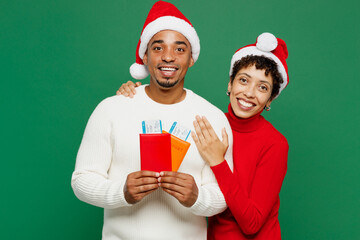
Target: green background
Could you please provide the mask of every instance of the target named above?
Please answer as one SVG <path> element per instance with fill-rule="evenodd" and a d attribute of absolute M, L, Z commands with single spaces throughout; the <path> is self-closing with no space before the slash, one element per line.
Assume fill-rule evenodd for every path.
<path fill-rule="evenodd" d="M 128 1 L 120 0 L 98 1 L 0 0 L 0 16 L 1 142 L 0 239 L 100 239 L 102 227 L 102 209 L 81 202 L 73 194 L 70 182 L 77 152 L 87 120 L 95 107 L 102 99 L 112 95 L 122 83 L 130 79 L 128 68 L 134 62 L 136 45 L 146 16 L 154 1 Z M 319 0 L 291 1 L 285 0 L 263 1 L 214 1 L 187 1 L 173 0 L 174 4 L 193 22 L 201 40 L 201 52 L 199 60 L 187 74 L 185 86 L 203 96 L 225 112 L 229 99 L 225 96 L 230 59 L 236 49 L 246 44 L 253 43 L 260 33 L 268 31 L 287 41 L 289 52 L 288 65 L 290 73 L 290 84 L 277 100 L 273 102 L 271 111 L 263 114 L 281 132 L 287 137 L 290 147 L 287 173 L 281 193 L 280 221 L 283 239 L 301 240 L 308 239 L 357 239 L 360 235 L 360 162 L 360 131 L 359 68 L 360 59 L 359 2 L 355 0 L 333 1 Z"/>

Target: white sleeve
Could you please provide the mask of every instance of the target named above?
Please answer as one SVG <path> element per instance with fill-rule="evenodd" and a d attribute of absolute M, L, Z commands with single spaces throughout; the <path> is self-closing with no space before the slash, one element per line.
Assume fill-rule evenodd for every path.
<path fill-rule="evenodd" d="M 198 198 L 194 205 L 191 208 L 191 210 L 194 214 L 202 216 L 207 216 L 207 217 L 215 215 L 224 211 L 227 207 L 225 199 L 219 187 L 215 177 L 209 165 L 206 164 L 202 172 L 202 179 L 201 186 L 198 186 L 199 191 L 198 194 Z M 226 131 L 228 135 L 229 145 L 228 149 L 225 155 L 225 159 L 228 163 L 231 170 L 233 170 L 233 142 L 232 131 L 227 121 L 226 122 Z M 220 137 L 221 140 L 221 134 Z"/>
<path fill-rule="evenodd" d="M 84 134 L 77 156 L 75 170 L 72 175 L 71 185 L 75 194 L 80 200 L 99 207 L 106 208 L 116 208 L 130 205 L 125 201 L 123 190 L 124 182 L 108 180 L 108 171 L 111 164 L 112 158 L 111 122 L 108 114 L 106 100 L 105 100 L 99 104 L 92 114 L 87 124 Z"/>

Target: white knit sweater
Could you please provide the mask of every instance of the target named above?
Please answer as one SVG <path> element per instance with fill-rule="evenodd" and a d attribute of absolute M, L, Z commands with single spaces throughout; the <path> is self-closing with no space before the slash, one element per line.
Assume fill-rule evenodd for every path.
<path fill-rule="evenodd" d="M 206 116 L 221 139 L 221 130 L 224 126 L 229 136 L 229 148 L 225 158 L 232 167 L 232 132 L 229 124 L 224 114 L 214 106 L 190 90 L 186 90 L 186 98 L 179 103 L 166 105 L 155 102 L 146 95 L 144 86 L 137 87 L 137 93 L 133 99 L 120 96 L 109 97 L 100 103 L 91 115 L 86 128 L 77 157 L 75 170 L 72 176 L 72 187 L 76 196 L 83 201 L 96 206 L 104 208 L 103 240 L 136 239 L 206 239 L 206 220 L 204 216 L 211 216 L 223 211 L 227 205 L 210 168 L 202 159 L 191 136 L 187 140 L 191 145 L 178 171 L 191 174 L 194 178 L 199 189 L 198 199 L 192 207 L 188 208 L 184 207 L 174 198 L 159 188 L 139 202 L 133 205 L 128 204 L 124 197 L 123 189 L 126 178 L 129 173 L 140 170 L 139 134 L 142 130 L 141 121 L 160 119 L 164 130 L 168 131 L 174 121 L 193 129 L 193 123 L 196 115 Z"/>

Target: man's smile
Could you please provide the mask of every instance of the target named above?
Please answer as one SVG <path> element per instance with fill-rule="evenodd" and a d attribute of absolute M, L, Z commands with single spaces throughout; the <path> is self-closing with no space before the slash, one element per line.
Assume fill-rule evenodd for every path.
<path fill-rule="evenodd" d="M 163 77 L 168 77 L 166 78 L 174 77 L 176 73 L 176 72 L 179 68 L 179 67 L 172 65 L 171 66 L 167 65 L 166 66 L 162 65 L 163 66 L 158 67 L 158 70 L 160 70 L 160 72 Z"/>

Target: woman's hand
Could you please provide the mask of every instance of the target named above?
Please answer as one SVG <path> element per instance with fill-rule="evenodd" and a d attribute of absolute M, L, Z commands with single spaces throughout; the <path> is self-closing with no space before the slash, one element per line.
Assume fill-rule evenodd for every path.
<path fill-rule="evenodd" d="M 197 147 L 199 152 L 202 157 L 210 166 L 214 166 L 219 164 L 224 161 L 224 157 L 228 147 L 228 136 L 224 127 L 222 130 L 222 136 L 223 140 L 220 141 L 208 120 L 204 117 L 196 116 L 196 120 L 194 122 L 194 126 L 196 134 L 192 131 L 192 137 Z"/>
<path fill-rule="evenodd" d="M 140 86 L 141 84 L 141 82 L 139 82 L 133 83 L 132 81 L 128 81 L 127 83 L 122 84 L 120 88 L 117 90 L 116 95 L 125 95 L 123 96 L 132 98 L 136 93 L 136 92 L 135 88 Z"/>

